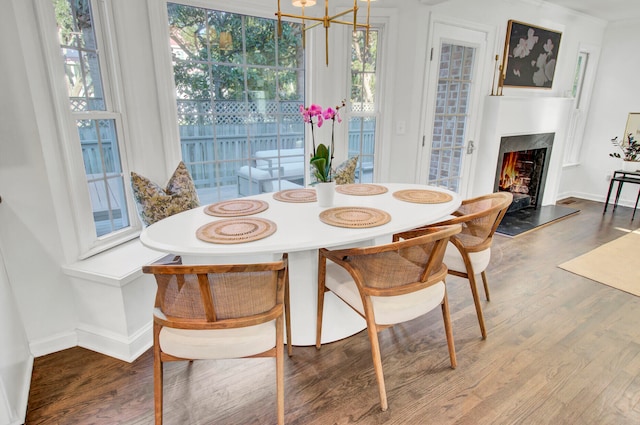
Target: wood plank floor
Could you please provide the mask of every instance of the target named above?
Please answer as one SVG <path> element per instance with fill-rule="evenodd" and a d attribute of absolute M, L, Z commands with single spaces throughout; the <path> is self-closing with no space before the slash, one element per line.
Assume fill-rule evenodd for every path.
<path fill-rule="evenodd" d="M 515 238 L 496 236 L 491 264 L 488 270 L 492 301 L 483 303 L 489 339 L 482 341 L 466 279 L 448 278 L 448 287 L 459 368 L 450 369 L 441 315 L 437 310 L 412 322 L 382 331 L 380 338 L 390 410 L 381 412 L 366 332 L 324 346 L 319 351 L 312 347 L 295 347 L 293 357 L 286 360 L 286 423 L 292 424 L 640 424 L 640 298 L 561 270 L 556 266 L 640 226 L 640 218 L 631 223 L 631 208 L 621 208 L 602 216 L 602 203 L 571 199 L 561 203 L 582 210 L 578 215 Z M 27 424 L 153 424 L 152 356 L 148 351 L 131 365 L 78 347 L 35 359 L 27 416 Z M 272 424 L 276 423 L 274 359 L 250 359 L 167 364 L 165 368 L 165 424 Z M 629 267 L 638 267 L 638 252 L 629 253 Z"/>

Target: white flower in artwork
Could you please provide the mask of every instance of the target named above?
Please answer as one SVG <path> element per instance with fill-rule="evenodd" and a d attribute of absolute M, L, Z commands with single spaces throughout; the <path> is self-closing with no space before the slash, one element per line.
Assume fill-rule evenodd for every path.
<path fill-rule="evenodd" d="M 554 46 L 551 39 L 547 39 L 546 43 L 543 45 L 543 49 L 548 53 L 551 53 L 554 47 Z"/>
<path fill-rule="evenodd" d="M 532 79 L 534 84 L 539 87 L 544 86 L 544 85 L 548 80 L 545 74 L 544 69 L 539 69 L 533 74 Z"/>
<path fill-rule="evenodd" d="M 525 40 L 521 38 L 518 45 L 514 48 L 513 53 L 514 57 L 519 58 L 523 58 L 527 56 L 530 52 L 530 49 L 527 49 L 527 44 Z"/>
<path fill-rule="evenodd" d="M 523 58 L 529 55 L 530 52 L 538 41 L 539 37 L 535 35 L 534 29 L 530 28 L 528 31 L 528 35 L 527 39 L 521 38 L 520 37 L 518 45 L 514 48 L 513 53 L 514 57 L 519 58 Z"/>
<path fill-rule="evenodd" d="M 547 63 L 544 68 L 546 77 L 550 80 L 553 78 L 554 73 L 555 69 L 556 61 L 555 59 L 550 59 Z"/>
<path fill-rule="evenodd" d="M 536 63 L 537 71 L 533 75 L 532 79 L 534 84 L 537 86 L 543 86 L 549 79 L 545 71 L 545 68 L 547 64 L 547 59 L 548 53 L 543 53 L 538 56 Z"/>

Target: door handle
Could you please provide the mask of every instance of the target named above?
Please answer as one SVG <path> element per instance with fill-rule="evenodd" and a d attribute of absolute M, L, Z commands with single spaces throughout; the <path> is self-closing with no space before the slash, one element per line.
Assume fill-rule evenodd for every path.
<path fill-rule="evenodd" d="M 472 154 L 473 153 L 475 149 L 475 145 L 473 141 L 471 139 L 468 143 L 467 149 L 466 153 L 468 154 Z"/>

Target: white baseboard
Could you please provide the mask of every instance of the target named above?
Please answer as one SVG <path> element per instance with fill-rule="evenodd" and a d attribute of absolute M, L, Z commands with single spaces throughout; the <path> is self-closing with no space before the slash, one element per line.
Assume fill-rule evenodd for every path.
<path fill-rule="evenodd" d="M 39 357 L 66 349 L 74 347 L 78 345 L 78 338 L 75 331 L 70 331 L 68 332 L 60 333 L 49 337 L 29 342 L 30 350 L 34 357 Z"/>
<path fill-rule="evenodd" d="M 606 193 L 601 195 L 595 195 L 591 193 L 577 192 L 567 192 L 558 195 L 558 201 L 564 199 L 571 197 L 579 198 L 581 199 L 604 203 L 606 199 Z M 635 199 L 630 199 L 620 198 L 618 204 L 618 206 L 633 208 L 635 204 Z M 612 191 L 611 196 L 609 200 L 609 207 L 613 207 L 613 203 L 615 199 L 615 191 Z"/>
<path fill-rule="evenodd" d="M 38 357 L 64 350 L 70 348 L 78 346 L 109 356 L 128 362 L 132 362 L 152 346 L 152 320 L 149 323 L 128 338 L 102 329 L 98 329 L 87 325 L 82 325 L 75 331 L 59 334 L 48 338 L 35 341 L 30 343 L 30 349 L 34 357 Z"/>
<path fill-rule="evenodd" d="M 152 346 L 152 322 L 149 323 L 130 337 L 126 337 L 86 325 L 82 325 L 77 329 L 78 339 L 78 346 L 112 357 L 131 363 Z"/>

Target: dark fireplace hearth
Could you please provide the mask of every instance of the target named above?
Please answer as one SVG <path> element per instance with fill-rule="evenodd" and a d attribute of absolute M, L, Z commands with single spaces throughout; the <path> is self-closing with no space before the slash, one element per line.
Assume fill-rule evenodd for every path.
<path fill-rule="evenodd" d="M 495 182 L 494 191 L 510 191 L 515 199 L 507 212 L 511 212 L 527 208 L 538 208 L 542 198 L 549 160 L 554 137 L 554 133 L 544 133 L 503 137 L 501 139 Z"/>

